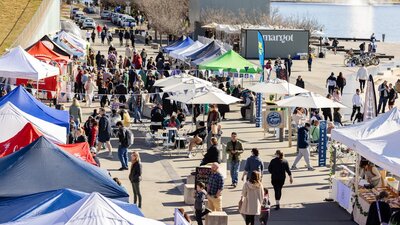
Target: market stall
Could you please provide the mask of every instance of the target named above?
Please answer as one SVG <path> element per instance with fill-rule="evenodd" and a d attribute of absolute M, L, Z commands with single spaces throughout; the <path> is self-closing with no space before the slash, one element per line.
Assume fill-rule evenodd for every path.
<path fill-rule="evenodd" d="M 334 129 L 331 136 L 332 140 L 342 143 L 353 150 L 357 154 L 356 167 L 356 173 L 348 176 L 344 169 L 338 172 L 332 180 L 333 192 L 334 199 L 339 202 L 339 200 L 347 202 L 350 198 L 352 210 L 354 219 L 358 224 L 365 224 L 370 204 L 376 201 L 376 196 L 382 191 L 386 191 L 390 194 L 388 202 L 393 211 L 400 210 L 400 198 L 398 194 L 399 186 L 399 181 L 395 178 L 400 176 L 400 151 L 397 150 L 399 144 L 397 140 L 400 134 L 400 110 L 394 107 L 394 109 L 373 119 L 366 122 L 342 128 Z M 373 185 L 372 179 L 359 179 L 359 165 L 362 165 L 361 156 L 372 167 L 379 168 L 371 171 L 372 175 L 379 177 L 378 184 Z M 345 198 L 340 199 L 343 192 L 352 193 Z M 339 191 L 339 186 L 345 191 Z"/>

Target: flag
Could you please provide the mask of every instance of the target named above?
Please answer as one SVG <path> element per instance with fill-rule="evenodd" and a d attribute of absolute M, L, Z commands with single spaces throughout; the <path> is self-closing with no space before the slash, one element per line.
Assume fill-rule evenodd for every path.
<path fill-rule="evenodd" d="M 264 41 L 263 37 L 260 31 L 258 31 L 258 48 L 259 60 L 261 69 L 260 82 L 263 82 L 264 80 L 264 59 L 265 55 L 264 54 L 265 50 Z M 261 127 L 262 117 L 262 112 L 261 114 L 262 108 L 262 95 L 261 93 L 257 93 L 256 98 L 256 127 Z"/>
<path fill-rule="evenodd" d="M 264 66 L 265 50 L 265 46 L 263 37 L 260 31 L 258 31 L 258 52 L 260 65 L 262 69 L 262 73 L 260 78 L 260 82 L 264 81 L 264 75 L 263 70 Z"/>
<path fill-rule="evenodd" d="M 375 118 L 377 115 L 377 109 L 376 96 L 374 82 L 372 75 L 370 75 L 366 85 L 365 102 L 364 104 L 363 121 L 366 121 Z"/>

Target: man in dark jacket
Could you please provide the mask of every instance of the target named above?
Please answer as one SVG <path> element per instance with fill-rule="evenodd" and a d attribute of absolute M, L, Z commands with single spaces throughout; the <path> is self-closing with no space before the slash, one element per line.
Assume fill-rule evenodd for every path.
<path fill-rule="evenodd" d="M 293 164 L 291 169 L 294 170 L 298 169 L 297 168 L 296 166 L 299 161 L 303 156 L 308 168 L 308 170 L 314 170 L 314 168 L 310 165 L 310 161 L 309 159 L 310 155 L 309 146 L 309 140 L 308 142 L 310 125 L 309 123 L 306 123 L 304 126 L 298 129 L 298 137 L 297 146 L 299 151 Z"/>
<path fill-rule="evenodd" d="M 112 147 L 110 141 L 112 130 L 110 122 L 107 116 L 104 108 L 100 108 L 99 110 L 100 116 L 98 132 L 98 140 L 97 151 L 100 151 L 102 144 L 105 143 L 107 148 L 109 152 L 109 157 L 112 158 Z"/>
<path fill-rule="evenodd" d="M 124 36 L 125 42 L 126 45 L 130 44 L 128 43 L 131 37 L 130 38 L 130 34 L 128 30 L 125 30 Z"/>
<path fill-rule="evenodd" d="M 200 166 L 215 162 L 220 163 L 219 151 L 217 147 L 218 142 L 217 139 L 218 138 L 212 137 L 211 140 L 211 146 L 207 151 L 207 152 L 204 156 L 203 160 L 201 162 Z"/>
<path fill-rule="evenodd" d="M 230 171 L 232 182 L 232 186 L 235 188 L 237 186 L 238 180 L 239 168 L 241 159 L 240 156 L 244 151 L 244 149 L 242 143 L 238 140 L 236 132 L 232 132 L 231 137 L 231 141 L 227 142 L 226 149 L 227 154 L 228 152 L 229 158 L 228 156 L 228 161 L 230 165 Z"/>
<path fill-rule="evenodd" d="M 259 150 L 256 148 L 254 148 L 251 150 L 252 154 L 246 161 L 244 172 L 241 179 L 244 181 L 244 177 L 248 174 L 251 174 L 251 172 L 256 171 L 260 172 L 261 176 L 263 175 L 264 166 L 262 161 L 259 157 Z M 247 180 L 249 180 L 251 176 L 247 176 Z"/>
<path fill-rule="evenodd" d="M 123 46 L 123 42 L 124 34 L 123 30 L 121 29 L 118 34 L 120 43 L 120 46 Z"/>
<path fill-rule="evenodd" d="M 124 170 L 128 170 L 128 146 L 129 148 L 128 133 L 129 131 L 124 126 L 122 122 L 120 121 L 119 120 L 116 124 L 116 125 L 118 129 L 118 136 L 120 144 L 118 148 L 118 157 L 121 163 L 121 168 L 118 170 L 120 171 Z"/>
<path fill-rule="evenodd" d="M 162 124 L 166 115 L 163 109 L 162 108 L 161 104 L 158 104 L 152 109 L 151 114 L 151 122 L 150 129 L 153 133 L 163 128 L 163 124 Z"/>

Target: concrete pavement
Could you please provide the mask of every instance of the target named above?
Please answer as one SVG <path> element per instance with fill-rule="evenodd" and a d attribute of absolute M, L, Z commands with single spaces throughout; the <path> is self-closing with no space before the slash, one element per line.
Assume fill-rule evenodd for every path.
<path fill-rule="evenodd" d="M 201 155 L 197 154 L 193 159 L 187 159 L 185 154 L 168 156 L 161 155 L 157 148 L 151 147 L 146 143 L 143 132 L 138 131 L 142 125 L 133 125 L 135 137 L 135 144 L 129 151 L 135 150 L 140 152 L 143 164 L 143 180 L 141 184 L 143 199 L 143 211 L 146 216 L 172 224 L 174 207 L 182 207 L 192 215 L 193 208 L 184 204 L 182 186 L 187 175 L 194 170 L 194 167 L 200 163 Z M 311 224 L 327 225 L 334 224 L 354 224 L 350 219 L 350 215 L 335 203 L 323 202 L 329 196 L 328 167 L 317 168 L 313 171 L 308 171 L 304 166 L 304 161 L 300 161 L 298 170 L 293 172 L 294 176 L 294 183 L 285 185 L 280 211 L 272 211 L 270 220 L 272 225 L 289 224 L 298 225 Z M 246 151 L 243 155 L 243 160 L 250 155 L 250 149 L 256 147 L 260 149 L 260 156 L 267 166 L 277 148 L 283 150 L 290 164 L 294 161 L 296 153 L 295 147 L 289 148 L 287 142 L 278 142 L 270 133 L 264 138 L 263 130 L 246 121 L 240 120 L 239 105 L 233 105 L 227 116 L 228 120 L 222 122 L 224 140 L 228 139 L 232 131 L 238 132 L 238 138 L 244 142 Z M 341 65 L 343 55 L 328 55 L 328 59 L 315 59 L 313 72 L 307 72 L 307 65 L 305 61 L 294 61 L 291 83 L 301 73 L 306 83 L 306 89 L 322 94 L 326 93 L 325 81 L 329 73 L 333 71 L 337 74 L 339 70 L 351 75 L 356 68 L 346 68 Z M 228 186 L 231 182 L 228 176 L 223 194 L 223 207 L 229 216 L 229 225 L 244 224 L 243 218 L 237 211 L 237 207 L 243 182 L 235 189 Z M 113 177 L 119 177 L 132 197 L 132 190 L 128 177 L 128 171 L 117 171 L 120 166 L 116 153 L 117 141 L 113 139 L 114 155 L 114 160 L 103 158 L 107 153 L 100 153 L 102 167 L 109 170 Z M 109 46 L 99 44 L 96 38 L 96 43 L 91 46 L 97 53 L 98 49 L 105 54 Z M 269 187 L 271 196 L 273 196 L 273 190 L 270 183 L 270 176 L 265 172 L 262 185 Z M 137 43 L 137 51 L 146 48 L 150 57 L 158 51 L 149 48 L 141 43 Z M 119 47 L 118 38 L 114 38 L 114 44 L 119 52 L 124 54 L 124 47 Z M 87 108 L 83 107 L 85 119 L 94 108 Z M 314 167 L 317 163 L 317 156 L 313 155 L 311 160 Z M 107 21 L 97 20 L 102 24 Z M 348 80 L 349 87 L 353 84 Z M 241 170 L 242 172 L 244 162 L 242 162 Z M 271 204 L 275 204 L 273 199 Z"/>

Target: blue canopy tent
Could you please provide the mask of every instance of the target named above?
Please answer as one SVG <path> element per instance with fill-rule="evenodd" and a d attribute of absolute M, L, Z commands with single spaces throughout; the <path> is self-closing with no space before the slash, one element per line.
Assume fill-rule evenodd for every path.
<path fill-rule="evenodd" d="M 86 193 L 69 189 L 58 189 L 60 190 L 55 190 L 28 195 L 14 198 L 0 198 L 0 219 L 0 223 L 2 223 L 20 220 L 53 212 L 57 210 L 62 209 L 76 202 L 89 195 L 90 194 Z M 140 210 L 135 204 L 131 204 L 116 200 L 110 200 L 114 203 L 126 211 L 135 215 L 144 216 Z"/>
<path fill-rule="evenodd" d="M 164 53 L 165 51 L 166 48 L 170 48 L 175 47 L 182 43 L 185 39 L 187 37 L 183 36 L 178 39 L 178 40 L 171 44 L 163 48 Z"/>
<path fill-rule="evenodd" d="M 226 52 L 225 50 L 221 48 L 218 48 L 205 54 L 200 58 L 193 60 L 191 63 L 192 66 L 196 66 L 202 63 L 215 58 L 225 53 Z"/>
<path fill-rule="evenodd" d="M 186 38 L 186 39 L 181 42 L 181 43 L 177 45 L 172 47 L 168 47 L 164 48 L 164 52 L 168 53 L 172 51 L 178 50 L 179 49 L 184 48 L 193 44 L 195 42 L 189 37 Z"/>
<path fill-rule="evenodd" d="M 76 157 L 61 149 L 44 137 L 37 138 L 37 140 L 20 150 L 0 159 L 0 197 L 17 197 L 52 190 L 67 188 L 85 192 L 87 193 L 98 192 L 109 198 L 117 199 L 127 201 L 129 196 L 125 189 L 117 184 L 109 175 L 107 171 L 86 162 Z"/>
<path fill-rule="evenodd" d="M 209 52 L 211 52 L 219 48 L 220 46 L 214 41 L 213 41 L 208 44 L 204 46 L 197 51 L 189 55 L 186 55 L 185 58 L 190 60 L 194 60 L 200 58 Z"/>
<path fill-rule="evenodd" d="M 69 111 L 58 110 L 54 108 L 51 108 L 42 103 L 29 93 L 26 90 L 23 86 L 19 86 L 5 96 L 0 99 L 0 107 L 8 102 L 10 102 L 22 111 L 28 114 L 48 122 L 64 127 L 69 131 Z"/>

